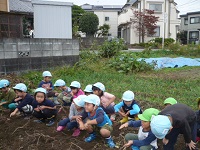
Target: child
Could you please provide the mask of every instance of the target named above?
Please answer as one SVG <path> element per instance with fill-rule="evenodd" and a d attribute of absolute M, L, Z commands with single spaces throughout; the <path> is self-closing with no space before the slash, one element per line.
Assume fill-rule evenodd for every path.
<path fill-rule="evenodd" d="M 40 123 L 45 122 L 46 118 L 48 121 L 47 126 L 52 126 L 54 124 L 54 120 L 56 116 L 57 112 L 55 104 L 51 101 L 47 99 L 46 98 L 46 93 L 47 95 L 46 89 L 42 88 L 37 88 L 35 91 L 34 97 L 35 99 L 32 104 L 34 110 L 33 112 L 33 116 L 37 118 L 38 118 L 38 120 L 34 120 L 34 122 Z"/>
<path fill-rule="evenodd" d="M 57 131 L 62 131 L 66 126 L 68 130 L 71 130 L 75 128 L 74 132 L 73 132 L 72 136 L 76 137 L 80 135 L 80 129 L 78 128 L 78 124 L 76 120 L 77 117 L 81 117 L 79 115 L 83 113 L 84 109 L 84 105 L 85 103 L 83 99 L 87 96 L 85 95 L 81 95 L 79 96 L 73 100 L 73 102 L 71 106 L 70 105 L 70 109 L 69 118 L 66 118 L 62 120 L 58 123 Z"/>
<path fill-rule="evenodd" d="M 93 141 L 96 137 L 96 134 L 93 127 L 96 127 L 100 128 L 100 132 L 101 136 L 105 138 L 107 143 L 111 149 L 112 148 L 116 147 L 111 137 L 112 127 L 112 123 L 108 116 L 107 115 L 99 105 L 100 105 L 100 98 L 96 95 L 92 94 L 84 98 L 85 104 L 85 112 L 82 113 L 81 117 L 77 118 L 77 122 L 78 122 L 80 126 L 79 126 L 81 130 L 87 130 L 88 134 L 89 132 L 89 137 L 85 138 L 85 142 L 89 142 Z M 87 116 L 88 118 L 88 119 L 85 124 L 83 121 Z"/>
<path fill-rule="evenodd" d="M 1 80 L 0 81 L 0 87 L 2 94 L 0 96 L 0 106 L 4 106 L 3 107 L 8 109 L 8 108 L 12 110 L 14 108 L 9 108 L 8 105 L 15 99 L 16 95 L 13 89 L 9 88 L 10 82 L 8 80 L 4 79 L 3 79 Z"/>
<path fill-rule="evenodd" d="M 87 95 L 88 97 L 88 95 L 93 94 L 92 85 L 87 85 L 84 90 L 86 96 Z"/>
<path fill-rule="evenodd" d="M 25 84 L 21 83 L 20 83 L 18 84 L 14 87 L 13 88 L 16 94 L 19 98 L 14 100 L 13 103 L 9 104 L 8 107 L 11 108 L 15 108 L 15 109 L 10 115 L 10 117 L 15 116 L 18 111 L 22 112 L 26 117 L 23 119 L 30 119 L 29 114 L 30 116 L 33 110 L 32 106 L 31 105 L 34 99 L 33 98 L 30 94 L 26 93 L 27 92 L 27 88 Z"/>
<path fill-rule="evenodd" d="M 114 104 L 115 96 L 107 92 L 105 92 L 105 87 L 102 83 L 98 82 L 96 83 L 92 86 L 93 93 L 98 96 L 100 97 L 101 103 L 100 105 L 105 112 L 110 115 L 110 118 L 113 122 L 115 119 L 115 112 L 114 108 L 115 102 Z"/>
<path fill-rule="evenodd" d="M 172 105 L 177 104 L 177 102 L 174 98 L 170 97 L 166 99 L 165 99 L 164 103 L 165 107 Z"/>
<path fill-rule="evenodd" d="M 73 81 L 73 83 L 72 81 L 70 85 L 71 91 L 71 93 L 73 97 L 74 100 L 76 98 L 80 95 L 84 95 L 84 92 L 82 91 L 80 83 L 77 81 Z"/>
<path fill-rule="evenodd" d="M 122 125 L 121 125 L 119 129 L 121 129 L 125 127 L 139 127 L 139 129 L 138 134 L 135 134 L 129 133 L 125 135 L 125 140 L 129 142 L 122 147 L 128 147 L 132 145 L 132 150 L 144 150 L 142 149 L 149 150 L 153 150 L 158 148 L 157 144 L 157 140 L 155 136 L 152 132 L 150 126 L 150 124 L 152 116 L 154 116 L 158 115 L 159 112 L 160 111 L 154 108 L 148 108 L 150 109 L 146 109 L 143 113 L 138 115 L 138 116 L 140 120 L 136 121 L 134 121 L 132 120 Z"/>
<path fill-rule="evenodd" d="M 195 149 L 196 133 L 197 129 L 196 128 L 196 115 L 194 111 L 191 108 L 184 104 L 175 104 L 170 106 L 169 106 L 162 110 L 159 114 L 159 115 L 154 117 L 151 122 L 151 130 L 156 137 L 160 139 L 163 139 L 163 146 L 164 150 L 174 150 L 174 146 L 177 140 L 177 138 L 180 133 L 183 134 L 186 144 L 189 148 L 191 150 L 191 149 Z"/>
<path fill-rule="evenodd" d="M 196 142 L 199 142 L 200 141 L 200 97 L 198 98 L 197 99 L 198 108 L 199 110 L 196 112 L 197 116 L 197 135 Z"/>
<path fill-rule="evenodd" d="M 115 112 L 118 112 L 123 118 L 121 121 L 120 119 L 120 123 L 124 123 L 128 121 L 128 117 L 135 119 L 133 120 L 138 120 L 137 114 L 142 113 L 142 112 L 140 108 L 134 99 L 134 93 L 131 91 L 127 91 L 123 93 L 122 99 L 123 101 L 114 106 Z"/>
<path fill-rule="evenodd" d="M 41 87 L 46 89 L 47 93 L 47 98 L 52 97 L 53 97 L 53 99 L 54 103 L 58 105 L 59 103 L 57 100 L 56 96 L 58 95 L 57 93 L 53 92 L 54 87 L 53 86 L 52 81 L 51 83 L 52 74 L 48 71 L 44 71 L 42 75 L 43 76 L 43 80 L 39 83 L 38 88 Z"/>
<path fill-rule="evenodd" d="M 70 106 L 71 104 L 72 95 L 71 94 L 71 90 L 70 88 L 66 86 L 66 84 L 64 80 L 59 79 L 55 82 L 54 86 L 56 87 L 60 87 L 58 88 L 62 91 L 58 96 L 58 98 L 57 96 L 59 102 L 63 103 L 64 106 Z"/>

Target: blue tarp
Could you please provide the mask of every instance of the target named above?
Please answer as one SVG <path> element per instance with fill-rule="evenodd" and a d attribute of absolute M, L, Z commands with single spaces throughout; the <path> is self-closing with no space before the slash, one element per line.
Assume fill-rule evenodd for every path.
<path fill-rule="evenodd" d="M 166 57 L 162 57 L 160 58 L 143 58 L 139 59 L 139 60 L 143 59 L 145 62 L 150 64 L 154 63 L 155 65 L 155 69 L 168 68 L 174 68 L 186 66 L 200 66 L 200 58 L 193 58 L 195 59 L 189 58 L 180 57 L 174 58 Z"/>

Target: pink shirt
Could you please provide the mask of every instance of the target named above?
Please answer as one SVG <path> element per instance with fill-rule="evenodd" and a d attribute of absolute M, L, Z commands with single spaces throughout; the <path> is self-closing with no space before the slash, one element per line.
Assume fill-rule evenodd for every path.
<path fill-rule="evenodd" d="M 105 104 L 106 103 L 109 101 L 111 101 L 112 98 L 115 97 L 114 95 L 107 92 L 104 92 L 103 96 L 101 96 L 100 100 L 101 98 L 101 103 L 103 107 L 106 107 Z M 112 106 L 116 104 L 114 102 L 113 101 L 111 104 Z"/>
<path fill-rule="evenodd" d="M 85 93 L 81 90 L 83 89 L 79 89 L 78 93 L 77 93 L 73 95 L 73 99 L 77 98 L 79 95 L 85 95 Z"/>

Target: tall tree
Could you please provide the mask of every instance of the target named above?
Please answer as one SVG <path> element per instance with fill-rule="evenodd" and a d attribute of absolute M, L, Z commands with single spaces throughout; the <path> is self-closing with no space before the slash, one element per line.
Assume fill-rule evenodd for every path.
<path fill-rule="evenodd" d="M 99 21 L 98 16 L 96 14 L 89 12 L 85 12 L 87 13 L 84 13 L 80 19 L 79 26 L 80 24 L 80 31 L 85 32 L 87 36 L 91 36 L 95 34 L 98 29 Z"/>
<path fill-rule="evenodd" d="M 72 27 L 73 31 L 71 32 L 73 32 L 73 36 L 78 36 L 77 32 L 79 31 L 79 23 L 80 19 L 85 12 L 80 6 L 74 5 L 72 7 Z"/>
<path fill-rule="evenodd" d="M 159 17 L 154 16 L 154 12 L 155 11 L 146 9 L 140 12 L 141 11 L 133 11 L 134 16 L 133 17 L 131 20 L 134 25 L 134 28 L 136 28 L 136 31 L 138 35 L 142 37 L 142 41 L 144 44 L 144 37 L 147 35 L 151 36 L 155 34 L 156 33 L 155 30 L 157 27 L 156 23 L 157 23 Z"/>

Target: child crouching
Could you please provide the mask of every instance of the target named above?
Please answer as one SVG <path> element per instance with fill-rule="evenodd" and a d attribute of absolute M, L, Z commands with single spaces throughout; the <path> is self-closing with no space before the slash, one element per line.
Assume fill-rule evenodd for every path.
<path fill-rule="evenodd" d="M 89 142 L 93 141 L 96 137 L 96 134 L 94 130 L 94 127 L 96 127 L 100 128 L 100 135 L 106 139 L 106 142 L 110 148 L 114 148 L 115 146 L 115 145 L 111 137 L 111 133 L 113 129 L 112 127 L 112 123 L 108 116 L 107 115 L 99 105 L 100 105 L 100 99 L 97 95 L 91 94 L 90 95 L 85 98 L 84 97 L 85 105 L 85 112 L 82 113 L 81 117 L 77 118 L 77 122 L 79 123 L 81 131 L 82 130 L 87 130 L 88 134 L 89 132 L 89 137 L 85 138 L 85 142 Z M 87 116 L 88 118 L 88 119 L 85 124 L 83 121 Z"/>
<path fill-rule="evenodd" d="M 40 123 L 45 122 L 46 118 L 48 121 L 47 126 L 52 126 L 54 124 L 54 120 L 56 116 L 57 112 L 55 104 L 51 101 L 47 99 L 46 98 L 46 93 L 47 95 L 46 89 L 42 88 L 37 88 L 35 91 L 34 97 L 35 99 L 32 104 L 32 105 L 34 109 L 33 116 L 37 118 L 39 120 L 34 120 L 34 122 Z"/>
<path fill-rule="evenodd" d="M 128 121 L 128 118 L 132 118 L 134 120 L 138 120 L 138 114 L 141 114 L 142 112 L 139 106 L 134 99 L 134 94 L 133 92 L 128 90 L 129 91 L 124 92 L 122 98 L 122 102 L 119 103 L 114 106 L 115 112 L 118 112 L 123 118 L 124 119 L 120 120 L 120 123 L 124 123 Z"/>
<path fill-rule="evenodd" d="M 125 135 L 125 140 L 129 143 L 127 143 L 122 147 L 127 147 L 131 146 L 132 150 L 154 150 L 158 148 L 157 144 L 157 140 L 155 135 L 152 133 L 150 125 L 151 119 L 154 114 L 154 116 L 158 115 L 159 112 L 160 111 L 154 108 L 148 108 L 150 109 L 146 109 L 143 113 L 138 115 L 139 119 L 142 119 L 137 121 L 132 121 L 132 120 L 122 125 L 121 125 L 119 129 L 121 129 L 125 127 L 139 127 L 139 129 L 138 134 L 129 133 Z"/>
<path fill-rule="evenodd" d="M 86 103 L 82 100 L 87 96 L 85 95 L 81 95 L 79 96 L 73 100 L 73 102 L 70 107 L 70 109 L 69 118 L 66 118 L 62 120 L 58 123 L 57 131 L 61 131 L 66 127 L 70 130 L 75 129 L 72 135 L 73 136 L 75 137 L 80 135 L 80 129 L 78 128 L 78 124 L 76 120 L 76 118 L 80 117 L 79 115 L 83 113 L 84 109 L 84 104 Z"/>

